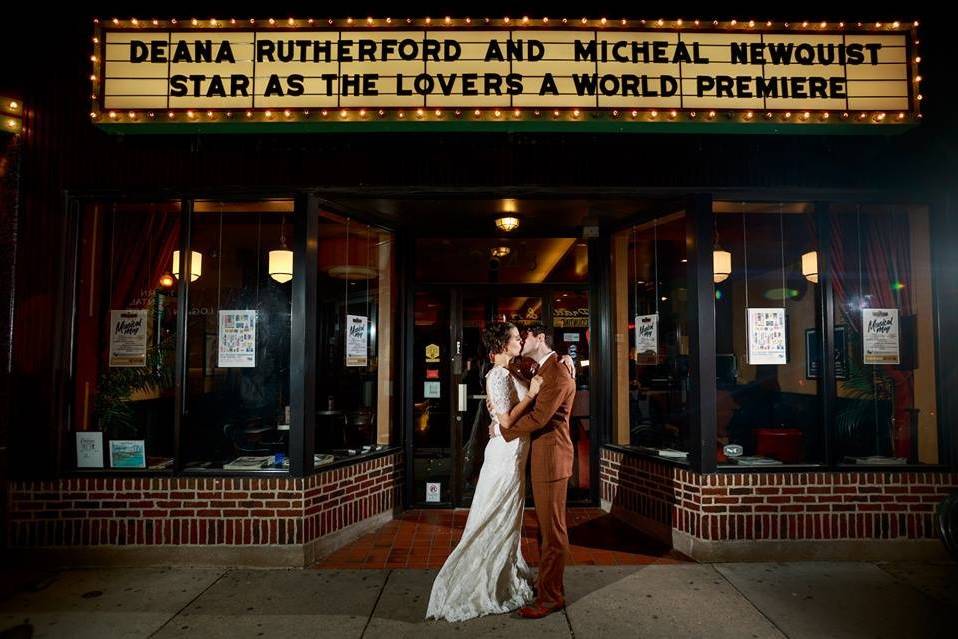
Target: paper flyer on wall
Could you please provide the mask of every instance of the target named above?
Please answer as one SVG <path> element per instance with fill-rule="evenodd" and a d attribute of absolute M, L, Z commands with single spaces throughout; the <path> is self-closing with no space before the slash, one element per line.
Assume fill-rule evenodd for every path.
<path fill-rule="evenodd" d="M 346 322 L 347 331 L 346 336 L 346 367 L 363 367 L 368 365 L 368 318 L 364 316 L 350 315 L 346 315 Z"/>
<path fill-rule="evenodd" d="M 787 363 L 786 317 L 784 308 L 747 308 L 748 326 L 748 364 L 753 365 L 783 365 Z"/>
<path fill-rule="evenodd" d="M 657 363 L 658 347 L 658 314 L 635 316 L 635 337 L 636 359 L 639 364 L 653 365 Z"/>
<path fill-rule="evenodd" d="M 111 310 L 110 352 L 109 367 L 142 367 L 146 365 L 148 322 L 148 310 Z"/>
<path fill-rule="evenodd" d="M 863 364 L 900 364 L 900 329 L 898 309 L 867 309 L 862 309 L 863 345 Z"/>
<path fill-rule="evenodd" d="M 256 310 L 220 310 L 219 315 L 218 348 L 218 366 L 223 368 L 232 367 L 255 367 L 256 329 Z"/>

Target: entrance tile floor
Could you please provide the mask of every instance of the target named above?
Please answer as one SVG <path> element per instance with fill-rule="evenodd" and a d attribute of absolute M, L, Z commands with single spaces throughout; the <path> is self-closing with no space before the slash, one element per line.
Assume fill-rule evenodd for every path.
<path fill-rule="evenodd" d="M 468 516 L 468 510 L 428 510 L 408 510 L 374 532 L 368 534 L 332 553 L 313 567 L 324 569 L 440 568 L 459 540 Z M 686 563 L 693 561 L 662 543 L 645 536 L 602 510 L 593 508 L 570 508 L 567 515 L 570 543 L 569 565 L 613 566 Z M 539 561 L 538 526 L 534 510 L 526 509 L 524 516 L 522 542 L 523 555 L 532 566 Z"/>

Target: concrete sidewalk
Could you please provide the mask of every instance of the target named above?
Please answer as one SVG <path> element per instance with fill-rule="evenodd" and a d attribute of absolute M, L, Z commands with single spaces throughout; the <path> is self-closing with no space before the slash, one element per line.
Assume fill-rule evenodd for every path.
<path fill-rule="evenodd" d="M 566 611 L 535 622 L 504 614 L 454 625 L 423 621 L 435 569 L 371 570 L 281 570 L 154 568 L 73 569 L 49 573 L 1 572 L 0 637 L 284 637 L 503 637 L 529 639 L 537 637 L 630 637 L 655 638 L 698 637 L 717 639 L 886 637 L 890 639 L 953 637 L 958 603 L 958 565 L 850 563 L 791 563 L 689 564 L 605 567 L 577 566 L 567 569 L 566 584 L 569 603 Z"/>

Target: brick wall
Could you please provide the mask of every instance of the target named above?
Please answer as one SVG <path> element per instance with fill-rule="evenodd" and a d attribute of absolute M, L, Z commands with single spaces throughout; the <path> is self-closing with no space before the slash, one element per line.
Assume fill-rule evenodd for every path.
<path fill-rule="evenodd" d="M 401 502 L 402 456 L 398 453 L 315 474 L 305 479 L 267 478 L 74 478 L 45 481 L 15 481 L 10 484 L 9 501 L 8 544 L 13 547 L 128 545 L 301 545 L 375 515 L 392 510 Z"/>
<path fill-rule="evenodd" d="M 616 450 L 602 449 L 600 474 L 602 499 L 616 507 L 700 539 L 714 541 L 745 540 L 846 540 L 931 539 L 937 537 L 933 510 L 944 496 L 958 489 L 958 473 L 887 472 L 741 473 L 701 475 L 651 459 L 634 456 Z"/>
<path fill-rule="evenodd" d="M 304 523 L 307 542 L 324 536 L 378 514 L 400 508 L 402 503 L 403 479 L 402 457 L 399 453 L 351 466 L 313 475 L 305 480 L 304 503 Z"/>

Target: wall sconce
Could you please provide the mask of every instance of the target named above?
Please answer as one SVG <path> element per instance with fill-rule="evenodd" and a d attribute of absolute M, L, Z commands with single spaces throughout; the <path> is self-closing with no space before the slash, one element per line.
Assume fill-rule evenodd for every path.
<path fill-rule="evenodd" d="M 6 97 L 0 97 L 0 129 L 0 133 L 19 134 L 23 132 L 23 105 L 20 100 Z"/>

